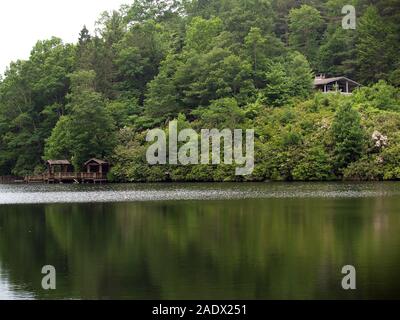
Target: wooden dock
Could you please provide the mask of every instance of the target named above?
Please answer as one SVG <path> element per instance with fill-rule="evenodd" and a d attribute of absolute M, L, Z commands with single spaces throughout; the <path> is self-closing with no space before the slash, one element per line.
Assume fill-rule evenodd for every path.
<path fill-rule="evenodd" d="M 24 178 L 15 176 L 0 176 L 0 184 L 6 184 L 15 183 L 24 182 Z"/>
<path fill-rule="evenodd" d="M 106 174 L 95 172 L 61 172 L 59 173 L 53 173 L 51 174 L 47 173 L 40 175 L 30 176 L 26 176 L 24 180 L 27 183 L 87 183 L 103 183 L 107 182 L 107 178 Z"/>

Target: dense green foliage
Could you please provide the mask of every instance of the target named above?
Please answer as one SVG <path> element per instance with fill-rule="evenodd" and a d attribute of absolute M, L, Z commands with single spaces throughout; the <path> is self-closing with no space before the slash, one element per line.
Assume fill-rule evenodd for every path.
<path fill-rule="evenodd" d="M 43 160 L 54 158 L 71 158 L 77 171 L 88 157 L 100 157 L 113 162 L 111 178 L 117 181 L 211 180 L 216 181 L 243 179 L 234 175 L 234 166 L 148 166 L 145 160 L 146 147 L 145 136 L 147 129 L 166 126 L 167 121 L 177 118 L 181 126 L 198 130 L 202 128 L 254 128 L 256 132 L 256 168 L 249 180 L 397 179 L 400 175 L 398 158 L 400 118 L 400 58 L 400 8 L 397 0 L 351 0 L 357 11 L 357 29 L 342 29 L 342 7 L 350 1 L 339 0 L 194 0 L 178 1 L 137 0 L 131 5 L 123 6 L 120 10 L 101 15 L 95 36 L 83 27 L 76 44 L 65 44 L 57 38 L 38 42 L 32 51 L 29 60 L 12 63 L 0 83 L 0 174 L 23 175 L 43 170 Z M 315 94 L 313 90 L 313 77 L 317 72 L 333 76 L 344 75 L 362 83 L 363 87 L 350 97 Z"/>
<path fill-rule="evenodd" d="M 66 96 L 69 102 L 65 107 L 69 114 L 61 116 L 47 142 L 45 150 L 45 158 L 50 159 L 72 159 L 75 168 L 79 170 L 83 163 L 91 156 L 95 156 L 101 158 L 111 153 L 114 145 L 114 127 L 112 118 L 105 108 L 104 99 L 100 93 L 95 92 L 94 85 L 95 73 L 92 71 L 81 71 L 70 74 L 71 84 L 71 93 Z"/>

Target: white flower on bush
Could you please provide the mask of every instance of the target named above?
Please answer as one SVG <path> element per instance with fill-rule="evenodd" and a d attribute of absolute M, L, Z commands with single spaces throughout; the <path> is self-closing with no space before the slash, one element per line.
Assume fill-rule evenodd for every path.
<path fill-rule="evenodd" d="M 325 130 L 329 129 L 330 125 L 329 120 L 327 119 L 322 119 L 320 128 L 324 130 Z"/>
<path fill-rule="evenodd" d="M 372 139 L 375 145 L 375 147 L 380 148 L 382 148 L 388 145 L 388 137 L 380 133 L 379 131 L 375 130 L 372 135 Z"/>

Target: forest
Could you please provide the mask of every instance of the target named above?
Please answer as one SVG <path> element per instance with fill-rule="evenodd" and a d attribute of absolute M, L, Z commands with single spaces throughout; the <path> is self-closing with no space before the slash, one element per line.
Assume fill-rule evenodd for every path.
<path fill-rule="evenodd" d="M 58 38 L 37 41 L 28 59 L 12 62 L 0 80 L 0 175 L 16 175 L 39 174 L 45 170 L 44 161 L 50 159 L 69 159 L 78 172 L 86 160 L 92 157 L 108 160 L 113 165 L 108 179 L 117 182 L 199 181 L 261 181 L 400 180 L 400 0 L 136 0 L 112 12 L 105 12 L 99 17 L 92 35 L 84 25 L 75 44 L 65 43 Z M 255 169 L 251 176 L 235 176 L 235 165 L 149 165 L 146 161 L 146 132 L 153 128 L 168 129 L 168 122 L 177 119 L 180 128 L 207 129 L 216 128 L 255 129 Z M 347 77 L 363 85 L 351 95 L 316 93 L 313 83 L 316 74 Z M 354 5 L 357 17 L 355 29 L 343 29 L 341 8 L 346 5 Z"/>

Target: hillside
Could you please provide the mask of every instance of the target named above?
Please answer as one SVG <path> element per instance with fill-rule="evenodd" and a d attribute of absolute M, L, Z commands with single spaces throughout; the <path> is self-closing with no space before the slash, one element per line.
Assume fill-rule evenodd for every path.
<path fill-rule="evenodd" d="M 177 1 L 138 0 L 113 12 L 105 13 L 100 17 L 96 34 L 90 34 L 84 26 L 76 44 L 66 44 L 59 38 L 37 41 L 28 61 L 16 61 L 10 65 L 0 83 L 0 175 L 24 175 L 43 172 L 46 159 L 70 159 L 77 170 L 91 156 L 108 160 L 114 165 L 109 177 L 114 181 L 153 181 L 332 180 L 341 179 L 364 180 L 388 180 L 400 178 L 400 60 L 400 3 L 395 0 L 306 0 L 195 0 Z M 181 128 L 255 129 L 256 164 L 253 174 L 244 178 L 235 176 L 233 165 L 205 166 L 149 166 L 145 159 L 147 144 L 145 138 L 147 130 L 158 127 L 166 129 L 168 121 L 177 119 Z M 315 93 L 313 83 L 315 74 L 348 77 L 364 85 L 351 95 Z M 355 30 L 342 28 L 342 10 L 345 4 L 355 5 L 357 18 Z"/>

